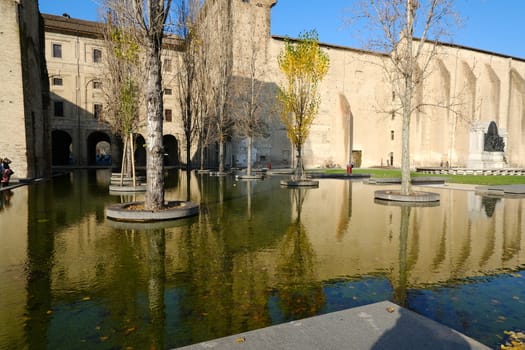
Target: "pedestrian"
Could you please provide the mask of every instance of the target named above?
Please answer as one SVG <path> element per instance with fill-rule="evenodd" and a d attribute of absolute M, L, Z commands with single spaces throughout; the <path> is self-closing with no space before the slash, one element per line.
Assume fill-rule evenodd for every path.
<path fill-rule="evenodd" d="M 1 163 L 3 168 L 2 173 L 1 180 L 0 180 L 2 187 L 6 187 L 9 186 L 10 177 L 14 174 L 14 172 L 10 167 L 11 160 L 7 159 L 9 158 L 4 158 Z"/>

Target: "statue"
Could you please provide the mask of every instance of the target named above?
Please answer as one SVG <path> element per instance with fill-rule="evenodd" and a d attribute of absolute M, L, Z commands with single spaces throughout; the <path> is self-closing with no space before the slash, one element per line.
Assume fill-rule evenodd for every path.
<path fill-rule="evenodd" d="M 484 151 L 489 152 L 504 152 L 505 144 L 502 137 L 498 136 L 498 131 L 495 122 L 490 122 L 487 133 L 484 134 Z"/>

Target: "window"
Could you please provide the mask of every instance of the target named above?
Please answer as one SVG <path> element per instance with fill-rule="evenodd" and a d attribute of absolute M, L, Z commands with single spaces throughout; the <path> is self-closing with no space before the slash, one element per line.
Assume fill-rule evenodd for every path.
<path fill-rule="evenodd" d="M 100 63 L 102 60 L 102 51 L 99 49 L 93 49 L 93 62 L 96 63 Z"/>
<path fill-rule="evenodd" d="M 93 81 L 93 89 L 101 89 L 102 87 L 102 82 L 98 81 Z"/>
<path fill-rule="evenodd" d="M 54 77 L 52 80 L 52 84 L 55 86 L 62 86 L 63 84 L 63 79 L 60 77 Z"/>
<path fill-rule="evenodd" d="M 165 90 L 164 88 L 164 94 L 167 95 L 172 95 L 172 89 L 170 89 L 166 88 Z"/>
<path fill-rule="evenodd" d="M 391 130 L 390 134 L 391 132 L 391 140 L 394 140 L 395 133 L 394 130 Z"/>
<path fill-rule="evenodd" d="M 62 58 L 62 45 L 60 44 L 53 44 L 52 47 L 52 56 L 56 58 Z"/>
<path fill-rule="evenodd" d="M 62 101 L 54 101 L 54 116 L 61 117 L 65 116 L 64 115 L 64 105 Z"/>
<path fill-rule="evenodd" d="M 95 119 L 99 120 L 102 116 L 103 107 L 102 104 L 94 104 L 93 107 L 93 114 Z"/>
<path fill-rule="evenodd" d="M 165 109 L 164 114 L 164 118 L 166 122 L 171 122 L 172 120 L 172 110 L 170 109 Z"/>
<path fill-rule="evenodd" d="M 163 65 L 164 71 L 169 72 L 171 72 L 172 67 L 171 66 L 171 59 L 164 59 L 164 61 Z"/>

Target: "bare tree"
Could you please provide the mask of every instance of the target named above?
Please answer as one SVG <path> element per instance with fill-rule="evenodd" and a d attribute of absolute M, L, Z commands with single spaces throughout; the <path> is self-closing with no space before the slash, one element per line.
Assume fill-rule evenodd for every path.
<path fill-rule="evenodd" d="M 256 40 L 255 31 L 257 27 L 257 17 L 253 15 L 251 21 L 253 32 L 247 44 L 247 52 L 244 58 L 242 66 L 246 69 L 245 76 L 236 78 L 233 87 L 233 102 L 236 106 L 235 111 L 235 127 L 239 134 L 247 138 L 247 175 L 250 176 L 252 168 L 252 150 L 254 138 L 261 136 L 267 131 L 268 127 L 267 121 L 262 109 L 264 101 L 261 96 L 264 88 L 264 83 L 261 79 L 264 75 L 264 65 L 261 61 L 261 43 Z"/>
<path fill-rule="evenodd" d="M 133 28 L 136 38 L 136 42 L 140 44 L 144 59 L 146 68 L 144 93 L 145 99 L 147 128 L 146 143 L 147 165 L 146 171 L 147 181 L 147 188 L 144 205 L 146 210 L 158 210 L 164 206 L 164 182 L 163 161 L 164 157 L 163 138 L 163 108 L 162 89 L 161 56 L 163 37 L 165 33 L 166 20 L 173 0 L 108 0 L 110 10 L 120 12 L 119 18 L 125 18 L 126 23 Z"/>
<path fill-rule="evenodd" d="M 386 77 L 391 84 L 398 106 L 394 106 L 393 112 L 402 114 L 402 153 L 401 170 L 402 174 L 401 195 L 407 195 L 411 194 L 410 161 L 410 123 L 413 116 L 423 105 L 422 101 L 416 99 L 416 90 L 431 73 L 431 66 L 434 60 L 439 54 L 439 40 L 447 33 L 447 29 L 458 20 L 453 8 L 454 0 L 363 0 L 356 18 L 366 21 L 368 33 L 372 33 L 369 48 L 388 53 L 387 57 L 383 63 L 383 69 Z M 444 105 L 440 107 L 449 108 Z"/>
<path fill-rule="evenodd" d="M 137 41 L 136 32 L 136 26 L 128 22 L 129 18 L 123 15 L 123 9 L 119 8 L 121 4 L 114 0 L 106 0 L 104 4 L 105 11 L 104 39 L 106 51 L 104 73 L 100 80 L 106 101 L 103 119 L 111 125 L 113 131 L 124 140 L 124 146 L 122 158 L 121 181 L 124 176 L 133 178 L 135 184 L 135 171 L 133 155 L 134 149 L 133 143 L 134 139 L 134 134 L 140 126 L 141 121 L 140 117 L 141 97 L 144 86 L 142 85 L 144 74 L 140 60 L 140 45 Z"/>
<path fill-rule="evenodd" d="M 221 7 L 216 14 L 220 17 L 217 22 L 218 26 L 215 28 L 208 28 L 208 30 L 216 30 L 216 34 L 206 39 L 215 41 L 215 45 L 209 45 L 207 53 L 207 61 L 214 63 L 210 67 L 210 72 L 213 77 L 212 83 L 211 94 L 213 103 L 212 114 L 213 122 L 215 129 L 216 140 L 219 145 L 219 173 L 223 173 L 225 169 L 225 145 L 231 133 L 233 124 L 233 116 L 229 112 L 231 80 L 232 76 L 232 55 L 233 45 L 231 37 L 232 33 L 231 2 L 228 1 L 220 3 Z"/>
<path fill-rule="evenodd" d="M 177 36 L 182 40 L 182 48 L 178 61 L 177 83 L 179 94 L 178 94 L 186 146 L 186 169 L 188 172 L 191 168 L 191 152 L 193 141 L 198 135 L 198 117 L 201 115 L 202 101 L 201 97 L 203 93 L 200 89 L 204 87 L 199 81 L 203 76 L 199 74 L 200 62 L 202 59 L 202 50 L 200 49 L 202 45 L 201 34 L 199 28 L 198 17 L 201 7 L 201 0 L 179 0 L 176 7 L 177 22 L 176 31 Z"/>
<path fill-rule="evenodd" d="M 197 81 L 199 85 L 198 90 L 197 102 L 199 106 L 197 117 L 197 138 L 199 153 L 200 169 L 204 170 L 205 152 L 212 143 L 217 140 L 217 136 L 216 129 L 214 125 L 214 120 L 211 113 L 213 106 L 214 97 L 212 93 L 212 79 L 209 73 L 210 63 L 206 54 L 208 47 L 207 42 L 202 40 L 199 49 L 199 55 L 201 58 L 197 69 L 198 75 Z"/>

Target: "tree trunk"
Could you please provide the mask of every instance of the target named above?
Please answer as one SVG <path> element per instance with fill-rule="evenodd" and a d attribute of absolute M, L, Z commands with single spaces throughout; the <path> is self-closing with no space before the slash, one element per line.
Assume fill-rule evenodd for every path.
<path fill-rule="evenodd" d="M 247 161 L 247 175 L 250 176 L 251 176 L 252 168 L 252 151 L 253 137 L 249 135 L 248 140 Z"/>
<path fill-rule="evenodd" d="M 225 169 L 224 168 L 224 142 L 222 139 L 219 143 L 219 156 L 218 154 L 219 160 L 219 173 L 223 173 Z"/>
<path fill-rule="evenodd" d="M 191 140 L 189 136 L 187 134 L 186 141 L 186 171 L 189 172 L 190 172 L 192 166 L 191 165 Z"/>
<path fill-rule="evenodd" d="M 404 95 L 402 96 L 403 102 L 402 139 L 402 151 L 401 174 L 401 189 L 400 191 L 402 195 L 409 195 L 411 191 L 410 164 L 410 121 L 412 112 L 411 108 L 413 93 L 413 76 L 416 63 L 413 54 L 413 25 L 414 15 L 413 0 L 407 0 L 406 13 L 406 21 L 407 21 L 405 34 L 406 46 L 407 51 L 405 55 L 406 63 L 406 69 L 403 75 L 404 81 Z"/>
<path fill-rule="evenodd" d="M 204 170 L 204 159 L 205 149 L 203 145 L 201 143 L 200 152 L 200 170 Z"/>
<path fill-rule="evenodd" d="M 146 141 L 147 161 L 147 189 L 145 197 L 145 209 L 150 210 L 157 210 L 163 207 L 164 203 L 164 187 L 163 160 L 164 156 L 163 139 L 163 110 L 162 91 L 161 72 L 160 49 L 160 40 L 152 39 L 149 49 L 149 54 L 147 62 L 148 70 L 146 97 L 147 119 L 147 137 Z"/>
<path fill-rule="evenodd" d="M 297 162 L 295 171 L 295 175 L 296 179 L 303 179 L 304 177 L 304 171 L 302 159 L 302 145 L 298 145 L 300 144 L 296 145 L 297 153 Z"/>
<path fill-rule="evenodd" d="M 401 174 L 401 195 L 409 195 L 411 191 L 410 163 L 410 122 L 411 114 L 410 112 L 411 104 L 410 100 L 411 92 L 410 95 L 406 97 L 405 104 L 403 108 L 402 133 L 402 151 Z M 411 91 L 411 87 L 407 88 Z"/>

